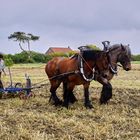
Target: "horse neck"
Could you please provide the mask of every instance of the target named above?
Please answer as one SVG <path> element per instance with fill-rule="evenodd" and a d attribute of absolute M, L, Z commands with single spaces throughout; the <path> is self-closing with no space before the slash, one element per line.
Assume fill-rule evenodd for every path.
<path fill-rule="evenodd" d="M 85 53 L 84 51 L 85 54 L 83 56 L 84 67 L 88 69 L 89 70 L 93 69 L 95 67 L 96 63 L 97 59 L 96 61 L 97 57 L 98 51 L 97 52 L 95 51 L 88 51 Z"/>
<path fill-rule="evenodd" d="M 119 58 L 118 60 L 120 53 L 121 55 L 121 47 L 118 47 L 118 49 L 116 49 L 110 52 L 111 56 L 111 60 L 113 63 L 111 64 L 117 64 L 115 63 L 119 62 Z"/>
<path fill-rule="evenodd" d="M 95 62 L 90 60 L 91 61 L 87 60 L 89 61 L 85 61 L 83 65 L 84 65 L 84 69 L 88 72 L 92 72 L 92 70 L 93 70 L 95 66 Z"/>

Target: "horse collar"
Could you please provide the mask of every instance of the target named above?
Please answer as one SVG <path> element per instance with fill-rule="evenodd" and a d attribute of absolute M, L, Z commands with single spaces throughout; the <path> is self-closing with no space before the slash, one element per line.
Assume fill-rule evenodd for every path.
<path fill-rule="evenodd" d="M 94 78 L 94 71 L 95 71 L 93 67 L 93 69 L 90 67 L 82 56 L 81 54 L 77 55 L 80 57 L 78 57 L 79 61 L 78 59 L 80 72 L 81 73 L 84 80 L 88 82 L 91 82 Z M 91 78 L 87 78 L 84 72 L 84 71 L 83 60 L 89 68 L 90 68 L 93 73 L 93 74 Z"/>
<path fill-rule="evenodd" d="M 113 74 L 117 74 L 118 73 L 117 68 L 117 64 L 115 68 L 112 67 L 112 64 L 109 64 L 109 67 L 111 71 Z"/>

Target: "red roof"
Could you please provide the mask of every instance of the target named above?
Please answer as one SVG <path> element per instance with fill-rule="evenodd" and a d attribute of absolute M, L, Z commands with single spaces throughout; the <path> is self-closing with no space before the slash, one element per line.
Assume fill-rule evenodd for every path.
<path fill-rule="evenodd" d="M 52 46 L 51 50 L 55 52 L 61 52 L 66 53 L 72 51 L 72 49 L 70 48 L 53 48 Z"/>
<path fill-rule="evenodd" d="M 46 54 L 55 53 L 67 53 L 73 51 L 70 47 L 66 48 L 58 47 L 50 47 L 46 53 Z"/>

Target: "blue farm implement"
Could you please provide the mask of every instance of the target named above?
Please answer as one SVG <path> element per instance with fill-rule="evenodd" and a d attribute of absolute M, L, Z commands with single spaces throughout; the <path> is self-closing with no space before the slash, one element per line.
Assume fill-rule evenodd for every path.
<path fill-rule="evenodd" d="M 31 96 L 33 96 L 33 94 L 32 89 L 37 88 L 39 87 L 32 87 L 31 82 L 31 78 L 30 80 L 29 76 L 26 76 L 26 85 L 24 88 L 23 85 L 20 83 L 16 83 L 15 86 L 11 85 L 8 87 L 4 88 L 0 88 L 0 97 L 1 99 L 4 95 L 4 97 L 9 95 L 15 97 L 13 96 L 17 96 L 17 95 L 21 98 L 27 98 Z"/>

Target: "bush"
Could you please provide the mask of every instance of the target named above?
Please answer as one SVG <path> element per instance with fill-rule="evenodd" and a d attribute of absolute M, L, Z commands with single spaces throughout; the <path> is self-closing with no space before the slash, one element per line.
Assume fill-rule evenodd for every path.
<path fill-rule="evenodd" d="M 140 61 L 140 55 L 132 55 L 132 61 Z"/>
<path fill-rule="evenodd" d="M 4 57 L 5 65 L 9 67 L 11 67 L 14 63 L 12 59 L 11 60 L 11 56 L 10 58 L 8 55 Z"/>
<path fill-rule="evenodd" d="M 51 58 L 52 60 L 52 56 L 48 56 L 44 54 L 35 52 L 31 52 L 31 58 L 29 58 L 29 56 L 27 52 L 20 52 L 22 53 L 18 53 L 14 55 L 10 54 L 4 56 L 7 58 L 10 58 L 13 62 L 14 63 L 16 64 L 21 63 L 45 63 L 49 61 Z"/>
<path fill-rule="evenodd" d="M 14 55 L 13 56 L 12 58 L 14 63 L 27 63 L 28 61 L 28 54 L 26 52 L 22 52 Z"/>
<path fill-rule="evenodd" d="M 46 62 L 46 58 L 45 54 L 34 52 L 32 53 L 32 57 L 35 63 L 36 62 L 42 62 L 42 63 Z"/>

